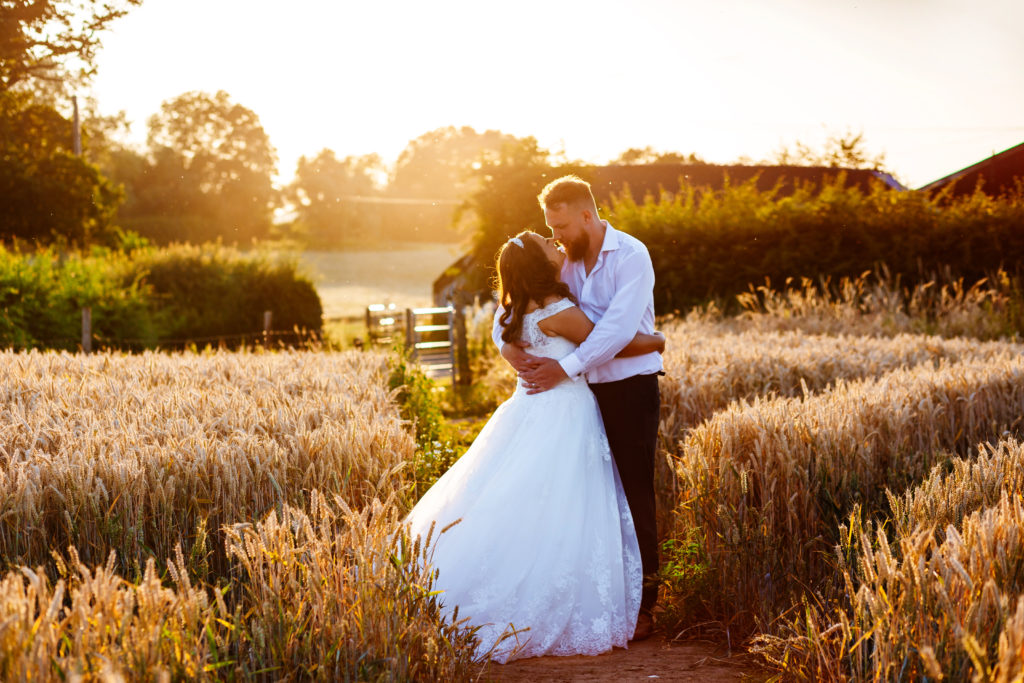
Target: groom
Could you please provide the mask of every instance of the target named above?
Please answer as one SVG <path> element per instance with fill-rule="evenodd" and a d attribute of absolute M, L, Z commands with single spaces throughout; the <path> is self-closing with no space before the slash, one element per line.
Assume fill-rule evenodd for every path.
<path fill-rule="evenodd" d="M 657 598 L 658 559 L 654 485 L 654 466 L 660 408 L 658 377 L 663 369 L 660 353 L 624 358 L 614 357 L 639 332 L 654 332 L 653 282 L 654 274 L 650 255 L 642 242 L 613 228 L 607 221 L 600 219 L 590 185 L 572 174 L 553 181 L 542 190 L 538 199 L 554 239 L 562 244 L 567 255 L 561 274 L 586 315 L 597 324 L 578 350 L 559 361 L 534 356 L 515 344 L 502 342 L 498 323 L 494 337 L 504 357 L 516 370 L 531 394 L 549 390 L 566 378 L 584 374 L 598 402 L 608 438 L 634 522 L 642 560 L 644 577 L 640 614 L 633 640 L 642 640 L 650 635 L 653 624 L 650 612 Z"/>

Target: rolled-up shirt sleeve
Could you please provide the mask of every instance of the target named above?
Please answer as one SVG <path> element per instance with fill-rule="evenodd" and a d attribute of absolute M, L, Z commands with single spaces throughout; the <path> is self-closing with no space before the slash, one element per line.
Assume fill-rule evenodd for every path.
<path fill-rule="evenodd" d="M 572 378 L 612 359 L 632 340 L 638 331 L 654 286 L 654 271 L 649 254 L 645 250 L 635 252 L 615 265 L 615 293 L 607 309 L 588 336 L 574 352 L 561 360 L 560 365 L 568 377 Z"/>

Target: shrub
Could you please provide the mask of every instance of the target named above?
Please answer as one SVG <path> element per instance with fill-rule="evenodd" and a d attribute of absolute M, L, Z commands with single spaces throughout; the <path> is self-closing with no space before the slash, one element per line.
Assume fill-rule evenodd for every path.
<path fill-rule="evenodd" d="M 101 339 L 135 338 L 144 343 L 154 343 L 158 332 L 151 314 L 151 290 L 142 280 L 132 259 L 123 253 L 95 247 L 89 252 L 72 252 L 63 256 L 54 248 L 43 249 L 29 255 L 23 255 L 0 246 L 0 308 L 5 313 L 0 322 L 0 346 L 20 348 L 37 347 L 74 350 L 81 342 L 81 308 L 91 306 L 94 335 Z"/>
<path fill-rule="evenodd" d="M 416 442 L 416 454 L 410 463 L 414 499 L 419 499 L 451 466 L 464 452 L 468 445 L 459 437 L 458 430 L 444 418 L 441 390 L 409 356 L 403 347 L 397 345 L 389 359 L 389 372 L 388 385 L 393 392 L 403 418 L 411 424 Z"/>
<path fill-rule="evenodd" d="M 264 310 L 272 311 L 272 330 L 290 331 L 297 328 L 319 334 L 322 327 L 322 307 L 312 281 L 299 274 L 296 261 L 272 259 L 268 254 L 243 255 L 235 249 L 216 245 L 174 245 L 169 248 L 140 251 L 136 258 L 138 272 L 143 273 L 145 282 L 151 287 L 162 337 L 172 339 L 207 339 L 211 337 L 251 335 L 262 328 Z"/>
<path fill-rule="evenodd" d="M 0 346 L 19 348 L 50 348 L 75 350 L 81 342 L 81 307 L 92 308 L 92 332 L 97 346 L 140 350 L 160 345 L 225 341 L 230 347 L 258 340 L 263 329 L 263 312 L 272 310 L 272 331 L 289 333 L 298 328 L 318 337 L 322 326 L 322 305 L 311 281 L 299 272 L 295 261 L 276 260 L 265 254 L 246 255 L 217 245 L 172 247 L 163 249 L 143 247 L 125 251 L 96 247 L 88 251 L 61 252 L 52 247 L 26 254 L 0 247 Z"/>
<path fill-rule="evenodd" d="M 840 177 L 819 187 L 801 186 L 790 196 L 779 198 L 777 190 L 759 191 L 754 180 L 713 191 L 701 190 L 685 184 L 675 193 L 636 200 L 627 193 L 612 200 L 610 222 L 644 241 L 651 254 L 656 274 L 655 305 L 659 314 L 688 308 L 718 298 L 733 308 L 732 298 L 767 280 L 777 283 L 853 278 L 884 264 L 910 288 L 948 267 L 954 279 L 962 277 L 968 287 L 1001 267 L 1016 267 L 1024 258 L 1024 235 L 1018 227 L 1024 222 L 1024 195 L 1016 194 L 994 199 L 980 192 L 956 200 L 913 191 L 895 192 L 878 183 L 868 192 L 844 185 L 844 179 Z"/>

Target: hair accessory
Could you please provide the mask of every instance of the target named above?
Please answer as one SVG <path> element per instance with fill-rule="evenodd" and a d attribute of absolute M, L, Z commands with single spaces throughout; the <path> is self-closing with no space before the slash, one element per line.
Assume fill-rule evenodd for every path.
<path fill-rule="evenodd" d="M 525 248 L 525 247 L 522 241 L 519 237 L 514 237 L 509 241 L 514 244 L 515 244 L 521 248 Z"/>

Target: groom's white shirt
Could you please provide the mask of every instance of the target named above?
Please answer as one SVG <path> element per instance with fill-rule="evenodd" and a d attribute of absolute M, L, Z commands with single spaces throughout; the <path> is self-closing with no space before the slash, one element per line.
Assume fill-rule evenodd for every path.
<path fill-rule="evenodd" d="M 605 237 L 596 263 L 588 276 L 583 262 L 565 261 L 560 274 L 579 301 L 581 310 L 595 323 L 594 329 L 577 350 L 559 362 L 570 379 L 584 372 L 589 383 L 611 382 L 642 374 L 652 374 L 663 370 L 661 354 L 652 353 L 626 358 L 614 358 L 616 354 L 629 343 L 637 332 L 650 333 L 654 332 L 654 312 L 653 297 L 654 271 L 646 245 L 630 235 L 616 230 L 605 220 Z M 499 306 L 494 319 L 491 336 L 498 347 L 502 346 L 500 318 L 502 310 Z"/>

